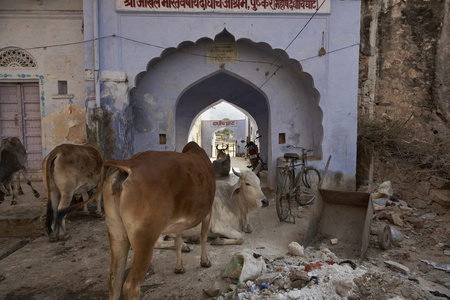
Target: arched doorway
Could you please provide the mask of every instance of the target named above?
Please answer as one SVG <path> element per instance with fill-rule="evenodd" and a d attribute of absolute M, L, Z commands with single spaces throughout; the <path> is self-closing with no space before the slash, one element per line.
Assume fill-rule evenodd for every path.
<path fill-rule="evenodd" d="M 260 90 L 227 72 L 223 71 L 215 74 L 197 83 L 189 88 L 181 94 L 176 106 L 175 113 L 175 120 L 176 128 L 175 137 L 176 149 L 182 149 L 187 141 L 190 128 L 193 121 L 205 108 L 210 106 L 220 99 L 225 99 L 230 103 L 241 108 L 250 114 L 258 125 L 259 133 L 264 137 L 260 139 L 261 141 L 261 154 L 265 160 L 268 156 L 268 138 L 269 109 L 267 103 L 266 97 Z"/>
<path fill-rule="evenodd" d="M 313 78 L 303 71 L 298 61 L 289 58 L 287 54 L 281 50 L 272 48 L 266 43 L 256 43 L 248 39 L 235 40 L 231 34 L 225 30 L 213 39 L 203 38 L 195 42 L 182 42 L 178 47 L 166 49 L 159 58 L 152 59 L 147 66 L 147 71 L 136 75 L 136 87 L 130 91 L 130 106 L 131 142 L 134 152 L 153 150 L 181 151 L 189 138 L 189 131 L 194 120 L 205 108 L 222 99 L 248 112 L 254 119 L 262 136 L 260 140 L 260 152 L 268 167 L 268 177 L 270 186 L 275 187 L 277 159 L 287 151 L 287 144 L 295 144 L 314 150 L 314 155 L 321 158 L 323 134 L 322 119 L 322 111 L 319 105 L 320 95 L 314 86 Z M 209 49 L 222 46 L 231 48 L 235 56 L 224 62 L 211 60 Z"/>

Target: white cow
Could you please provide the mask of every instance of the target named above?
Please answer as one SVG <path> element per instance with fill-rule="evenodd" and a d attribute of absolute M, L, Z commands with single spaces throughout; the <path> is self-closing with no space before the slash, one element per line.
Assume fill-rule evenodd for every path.
<path fill-rule="evenodd" d="M 251 233 L 254 229 L 248 222 L 248 213 L 255 209 L 268 206 L 269 202 L 262 191 L 260 185 L 260 180 L 253 171 L 247 170 L 240 173 L 233 169 L 233 173 L 237 176 L 231 175 L 225 179 L 216 178 L 216 191 L 212 210 L 212 214 L 210 228 L 208 235 L 209 238 L 215 238 L 212 245 L 225 245 L 242 244 L 244 239 L 244 233 Z M 184 232 L 182 236 L 192 242 L 191 237 L 198 237 L 199 227 Z M 174 246 L 174 242 L 170 240 L 165 242 L 161 237 L 157 244 L 157 248 L 166 248 Z M 183 251 L 189 251 L 187 245 L 183 245 Z"/>

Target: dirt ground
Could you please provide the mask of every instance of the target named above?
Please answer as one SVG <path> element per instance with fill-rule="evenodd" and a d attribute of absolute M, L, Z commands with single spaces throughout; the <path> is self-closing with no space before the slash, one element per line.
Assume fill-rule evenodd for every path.
<path fill-rule="evenodd" d="M 318 275 L 317 293 L 308 299 L 446 299 L 443 295 L 450 296 L 450 277 L 448 272 L 435 268 L 419 259 L 450 265 L 450 258 L 443 253 L 449 250 L 449 214 L 430 220 L 425 220 L 422 228 L 418 230 L 396 227 L 405 236 L 401 242 L 387 250 L 380 250 L 375 236 L 370 236 L 371 241 L 364 261 L 360 263 L 358 259 L 359 250 L 341 241 L 333 246 L 329 240 L 315 241 L 313 246 L 305 249 L 305 257 L 291 255 L 288 251 L 288 245 L 292 242 L 302 243 L 313 207 L 294 208 L 295 223 L 279 222 L 276 212 L 274 191 L 263 189 L 270 202 L 269 207 L 250 212 L 250 220 L 255 232 L 246 235 L 243 245 L 225 246 L 213 246 L 208 244 L 207 251 L 212 264 L 211 268 L 200 268 L 200 245 L 190 245 L 191 252 L 183 254 L 184 274 L 174 274 L 175 251 L 156 249 L 146 278 L 141 287 L 141 299 L 210 299 L 203 291 L 217 283 L 219 299 L 304 299 L 298 290 L 287 283 L 283 285 L 273 286 L 265 291 L 251 292 L 252 288 L 245 285 L 236 286 L 237 280 L 221 277 L 234 253 L 248 249 L 263 256 L 268 272 L 277 273 L 286 277 L 293 266 L 303 267 L 306 263 L 320 261 L 319 248 L 327 248 L 337 256 L 336 262 L 344 261 L 349 259 L 357 265 L 356 270 L 348 269 L 343 277 L 348 277 L 351 272 L 366 272 L 363 276 L 354 279 L 349 288 L 352 292 L 342 293 L 330 274 Z M 110 251 L 105 220 L 79 211 L 69 216 L 67 226 L 71 239 L 64 242 L 49 243 L 45 234 L 29 238 L 0 238 L 0 246 L 4 257 L 0 257 L 0 299 L 104 299 L 108 297 L 107 277 L 110 261 Z M 36 187 L 42 195 L 39 200 L 34 199 L 29 189 L 25 187 L 26 195 L 20 196 L 18 205 L 7 209 L 22 210 L 32 202 L 41 201 L 43 208 L 46 200 L 42 183 L 35 182 Z M 388 268 L 384 262 L 388 260 L 396 262 L 411 269 L 408 276 Z M 8 199 L 1 204 L 0 211 L 10 204 Z M 439 292 L 440 297 L 432 295 L 430 291 Z M 327 263 L 322 261 L 325 271 Z M 313 287 L 302 288 L 312 291 Z M 95 210 L 95 203 L 89 210 Z M 332 282 L 335 286 L 330 288 Z"/>

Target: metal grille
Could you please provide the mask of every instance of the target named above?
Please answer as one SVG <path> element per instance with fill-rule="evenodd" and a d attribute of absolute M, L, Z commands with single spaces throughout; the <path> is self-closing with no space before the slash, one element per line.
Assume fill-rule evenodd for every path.
<path fill-rule="evenodd" d="M 0 51 L 0 67 L 9 68 L 32 68 L 36 67 L 36 63 L 33 57 L 28 53 L 26 51 L 14 48 L 4 49 L 4 50 Z"/>

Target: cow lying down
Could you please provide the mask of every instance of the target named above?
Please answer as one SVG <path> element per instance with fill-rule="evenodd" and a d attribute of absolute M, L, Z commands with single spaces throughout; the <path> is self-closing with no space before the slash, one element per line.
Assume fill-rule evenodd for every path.
<path fill-rule="evenodd" d="M 212 209 L 212 214 L 210 228 L 207 238 L 215 238 L 212 243 L 214 245 L 238 245 L 243 243 L 244 233 L 250 233 L 254 230 L 248 222 L 248 213 L 258 208 L 268 206 L 268 201 L 261 189 L 260 184 L 260 180 L 253 171 L 247 170 L 241 173 L 236 172 L 233 168 L 233 172 L 236 176 L 230 175 L 229 178 L 220 179 L 216 179 L 216 192 Z M 199 229 L 198 227 L 191 230 L 185 231 L 182 235 L 188 243 L 196 241 L 192 237 L 198 236 Z M 166 241 L 161 236 L 156 248 L 167 248 L 175 246 L 172 240 Z M 189 251 L 188 245 L 183 245 L 183 251 Z"/>

